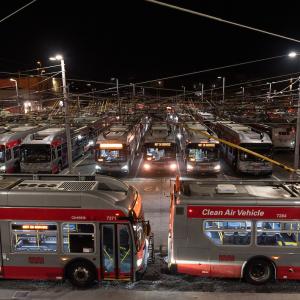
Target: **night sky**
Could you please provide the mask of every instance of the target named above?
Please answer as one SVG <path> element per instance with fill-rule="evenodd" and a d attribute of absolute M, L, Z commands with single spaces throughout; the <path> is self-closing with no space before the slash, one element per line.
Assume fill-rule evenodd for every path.
<path fill-rule="evenodd" d="M 64 55 L 66 64 L 68 78 L 74 78 L 107 81 L 112 77 L 118 77 L 122 83 L 135 82 L 188 72 L 255 59 L 285 54 L 292 50 L 300 50 L 300 44 L 268 36 L 166 8 L 142 1 L 129 0 L 87 1 L 38 0 L 34 4 L 0 24 L 1 43 L 0 54 L 0 71 L 16 71 L 36 67 L 35 62 L 40 59 L 44 65 L 49 65 L 48 57 L 58 52 Z M 300 39 L 300 1 L 270 1 L 226 0 L 222 1 L 212 0 L 170 1 L 168 2 L 211 15 Z M 190 78 L 181 79 L 172 84 L 185 84 L 190 87 L 194 81 L 210 82 L 219 75 L 226 76 L 227 81 L 237 82 L 254 78 L 300 71 L 300 60 L 295 63 L 285 58 L 261 64 L 219 72 L 209 73 Z M 2 18 L 30 1 L 13 1 L 1 3 L 0 17 Z"/>

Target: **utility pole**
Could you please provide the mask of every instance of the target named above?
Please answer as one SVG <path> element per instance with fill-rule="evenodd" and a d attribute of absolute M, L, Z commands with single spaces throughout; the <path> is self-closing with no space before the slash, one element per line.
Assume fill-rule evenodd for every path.
<path fill-rule="evenodd" d="M 298 105 L 297 111 L 297 115 L 296 132 L 295 148 L 294 157 L 294 169 L 297 170 L 298 170 L 299 164 L 299 156 L 300 144 L 299 146 L 300 140 L 300 76 L 298 79 L 298 100 L 297 107 Z"/>

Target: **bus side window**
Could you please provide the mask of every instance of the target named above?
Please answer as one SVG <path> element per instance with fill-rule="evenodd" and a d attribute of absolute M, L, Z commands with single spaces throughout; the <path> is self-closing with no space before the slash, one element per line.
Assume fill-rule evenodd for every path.
<path fill-rule="evenodd" d="M 12 157 L 11 153 L 11 149 L 6 149 L 6 161 L 10 160 Z"/>
<path fill-rule="evenodd" d="M 20 157 L 20 150 L 19 146 L 17 146 L 13 148 L 13 155 L 15 159 Z"/>
<path fill-rule="evenodd" d="M 57 152 L 59 159 L 62 155 L 62 147 L 60 146 L 58 146 L 57 151 Z"/>
<path fill-rule="evenodd" d="M 95 250 L 95 228 L 93 224 L 73 223 L 65 223 L 62 225 L 63 231 L 63 251 L 67 253 L 93 253 Z"/>
<path fill-rule="evenodd" d="M 55 159 L 56 157 L 56 153 L 55 148 L 51 148 L 51 153 L 52 159 Z"/>

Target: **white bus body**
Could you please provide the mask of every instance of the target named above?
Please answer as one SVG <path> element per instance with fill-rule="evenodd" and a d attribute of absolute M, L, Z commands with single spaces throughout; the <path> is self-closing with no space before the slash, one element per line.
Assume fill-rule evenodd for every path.
<path fill-rule="evenodd" d="M 243 278 L 254 284 L 262 284 L 274 278 L 283 279 L 300 279 L 300 184 L 265 181 L 223 181 L 177 182 L 171 195 L 171 204 L 168 249 L 168 263 L 171 270 L 192 275 L 201 276 Z"/>
<path fill-rule="evenodd" d="M 248 126 L 230 121 L 219 121 L 215 123 L 215 130 L 220 138 L 232 143 L 243 147 L 266 156 L 272 156 L 272 142 L 268 134 L 262 132 L 259 133 Z M 272 174 L 272 165 L 268 162 L 247 153 L 228 146 L 224 144 L 221 144 L 221 150 L 228 163 L 233 167 L 235 171 L 247 174 L 258 175 L 268 175 Z"/>

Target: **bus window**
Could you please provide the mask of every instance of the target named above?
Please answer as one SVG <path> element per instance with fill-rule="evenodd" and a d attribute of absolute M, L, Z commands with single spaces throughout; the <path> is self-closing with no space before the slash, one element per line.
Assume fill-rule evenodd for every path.
<path fill-rule="evenodd" d="M 225 245 L 249 245 L 251 241 L 251 229 L 252 225 L 251 221 L 225 221 L 204 221 L 204 232 L 207 237 L 216 245 L 220 246 Z"/>
<path fill-rule="evenodd" d="M 104 275 L 105 277 L 114 272 L 115 272 L 115 253 L 114 248 L 115 250 L 114 243 L 114 239 L 115 241 L 114 234 L 114 225 L 110 224 L 105 224 L 107 225 L 102 225 L 102 258 L 104 270 Z"/>
<path fill-rule="evenodd" d="M 4 163 L 5 161 L 5 147 L 2 145 L 0 145 L 0 163 Z"/>
<path fill-rule="evenodd" d="M 93 224 L 71 223 L 65 223 L 62 225 L 63 233 L 63 251 L 67 253 L 93 253 L 95 249 L 94 243 L 95 241 L 95 230 Z"/>
<path fill-rule="evenodd" d="M 20 150 L 19 146 L 17 146 L 13 148 L 13 152 L 14 158 L 15 159 L 20 157 Z"/>
<path fill-rule="evenodd" d="M 97 150 L 96 156 L 97 154 L 98 161 L 113 162 L 125 162 L 126 160 L 126 154 L 124 150 L 109 150 L 104 149 L 100 150 Z"/>
<path fill-rule="evenodd" d="M 300 223 L 294 222 L 281 222 L 259 221 L 256 223 L 257 239 L 257 245 L 262 246 L 268 246 L 289 247 L 296 247 L 299 245 Z"/>
<path fill-rule="evenodd" d="M 126 225 L 118 225 L 119 239 L 119 263 L 120 273 L 130 273 L 131 271 L 132 262 L 131 245 L 131 240 L 128 226 Z"/>
<path fill-rule="evenodd" d="M 12 236 L 12 250 L 15 252 L 57 252 L 57 224 L 53 223 L 27 222 L 15 222 L 11 224 Z"/>
<path fill-rule="evenodd" d="M 11 149 L 6 149 L 6 161 L 9 161 L 12 157 L 11 153 Z"/>

